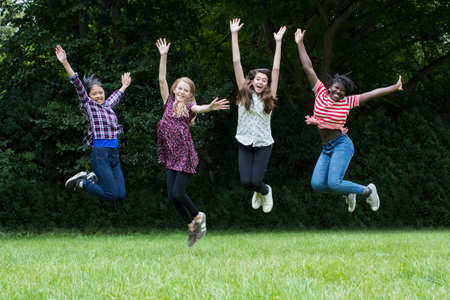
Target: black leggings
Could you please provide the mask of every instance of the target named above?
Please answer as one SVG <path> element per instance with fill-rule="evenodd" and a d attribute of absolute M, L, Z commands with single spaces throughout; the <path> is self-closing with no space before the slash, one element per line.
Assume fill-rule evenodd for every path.
<path fill-rule="evenodd" d="M 194 218 L 199 212 L 185 192 L 189 177 L 191 176 L 191 174 L 183 172 L 176 171 L 168 169 L 167 172 L 167 180 L 168 196 L 170 203 L 171 201 L 179 213 L 183 218 L 186 224 L 190 224 Z"/>
<path fill-rule="evenodd" d="M 238 142 L 238 159 L 240 178 L 241 183 L 245 188 L 249 190 L 258 192 L 264 195 L 268 193 L 268 188 L 263 181 L 264 177 L 270 158 L 272 149 L 272 145 L 260 147 L 246 146 Z"/>

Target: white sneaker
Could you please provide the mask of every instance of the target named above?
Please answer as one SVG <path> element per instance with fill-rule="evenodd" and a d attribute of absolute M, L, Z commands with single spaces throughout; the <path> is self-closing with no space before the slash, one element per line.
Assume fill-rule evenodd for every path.
<path fill-rule="evenodd" d="M 255 209 L 255 210 L 260 208 L 262 204 L 263 198 L 264 197 L 261 193 L 255 192 L 254 191 L 252 198 L 252 208 Z"/>
<path fill-rule="evenodd" d="M 84 171 L 81 171 L 70 178 L 66 181 L 65 186 L 66 187 L 71 186 L 76 187 L 79 183 L 80 180 L 86 179 L 87 175 L 88 174 Z"/>
<path fill-rule="evenodd" d="M 97 181 L 97 177 L 95 173 L 94 172 L 90 172 L 88 175 L 87 173 L 86 180 L 93 184 Z"/>
<path fill-rule="evenodd" d="M 377 211 L 379 208 L 380 204 L 379 197 L 376 188 L 376 186 L 372 183 L 368 185 L 368 187 L 371 191 L 371 193 L 369 197 L 367 197 L 366 201 L 369 205 L 370 204 L 372 211 Z"/>
<path fill-rule="evenodd" d="M 273 206 L 272 189 L 268 184 L 267 186 L 269 190 L 269 191 L 266 195 L 262 195 L 263 199 L 262 207 L 263 211 L 263 212 L 268 213 L 272 210 Z"/>
<path fill-rule="evenodd" d="M 355 209 L 356 205 L 356 195 L 355 193 L 351 193 L 347 195 L 343 195 L 343 196 L 345 199 L 346 203 L 348 206 L 348 212 L 352 213 Z"/>

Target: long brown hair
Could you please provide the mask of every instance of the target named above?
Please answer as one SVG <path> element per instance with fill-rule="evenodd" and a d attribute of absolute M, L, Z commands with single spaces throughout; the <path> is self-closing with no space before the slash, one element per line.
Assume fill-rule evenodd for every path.
<path fill-rule="evenodd" d="M 272 96 L 271 85 L 271 70 L 263 68 L 260 69 L 254 69 L 250 71 L 246 77 L 245 82 L 243 86 L 239 91 L 237 97 L 236 103 L 238 104 L 243 103 L 246 109 L 249 110 L 250 106 L 252 102 L 252 94 L 255 92 L 251 82 L 252 82 L 258 72 L 266 75 L 268 79 L 267 85 L 262 94 L 261 98 L 264 103 L 264 112 L 268 114 L 275 108 L 275 102 L 277 99 Z"/>
<path fill-rule="evenodd" d="M 194 81 L 187 77 L 181 77 L 175 80 L 175 81 L 171 86 L 170 90 L 170 94 L 175 100 L 175 96 L 174 92 L 179 82 L 183 81 L 185 83 L 190 87 L 190 91 L 192 96 L 187 102 L 194 102 L 194 105 L 196 105 L 195 92 L 195 86 Z M 192 126 L 195 125 L 195 119 L 197 114 L 194 113 L 190 116 L 187 110 L 185 102 L 181 103 L 177 103 L 177 101 L 174 101 L 174 105 L 173 109 L 174 113 L 174 117 L 178 118 L 183 116 L 188 117 L 190 117 L 190 125 Z"/>

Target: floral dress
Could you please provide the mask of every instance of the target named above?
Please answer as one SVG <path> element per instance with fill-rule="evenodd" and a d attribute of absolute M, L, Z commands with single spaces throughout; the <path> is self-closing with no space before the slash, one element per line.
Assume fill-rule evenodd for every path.
<path fill-rule="evenodd" d="M 198 164 L 198 158 L 192 138 L 189 128 L 190 119 L 194 116 L 190 109 L 196 103 L 192 102 L 185 104 L 189 114 L 188 118 L 183 116 L 178 118 L 174 116 L 174 105 L 175 99 L 170 95 L 165 104 L 165 110 L 162 119 L 159 121 L 157 130 L 158 148 L 158 163 L 164 165 L 169 169 L 188 173 L 195 174 L 195 169 Z"/>

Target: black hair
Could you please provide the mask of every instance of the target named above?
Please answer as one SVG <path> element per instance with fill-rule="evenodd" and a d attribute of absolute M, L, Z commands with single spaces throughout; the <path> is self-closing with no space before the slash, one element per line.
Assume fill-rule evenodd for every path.
<path fill-rule="evenodd" d="M 332 77 L 331 77 L 329 81 L 327 83 L 327 88 L 331 87 L 333 84 L 337 82 L 342 84 L 344 86 L 345 90 L 345 95 L 347 96 L 352 95 L 357 88 L 356 84 L 348 77 L 346 75 L 342 75 L 337 73 Z"/>
<path fill-rule="evenodd" d="M 100 80 L 95 74 L 92 74 L 88 76 L 83 76 L 83 82 L 87 91 L 88 95 L 90 92 L 91 88 L 95 85 L 97 85 L 103 88 L 103 85 Z"/>

